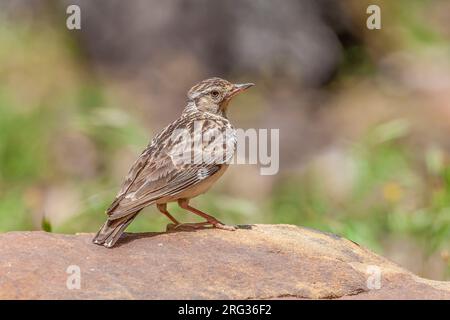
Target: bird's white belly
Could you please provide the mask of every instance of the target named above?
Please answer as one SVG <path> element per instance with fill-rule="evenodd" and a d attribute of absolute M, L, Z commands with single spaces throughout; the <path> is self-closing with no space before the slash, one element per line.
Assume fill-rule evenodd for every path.
<path fill-rule="evenodd" d="M 208 191 L 213 184 L 220 178 L 228 167 L 228 164 L 223 164 L 219 170 L 213 175 L 205 179 L 201 182 L 179 193 L 172 196 L 162 198 L 155 202 L 158 204 L 163 203 L 172 202 L 181 199 L 190 199 L 195 197 Z"/>

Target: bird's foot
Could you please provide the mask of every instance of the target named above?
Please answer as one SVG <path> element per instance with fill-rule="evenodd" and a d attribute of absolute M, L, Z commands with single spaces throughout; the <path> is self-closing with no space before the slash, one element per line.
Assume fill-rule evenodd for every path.
<path fill-rule="evenodd" d="M 201 229 L 211 225 L 211 223 L 207 222 L 201 222 L 199 223 L 190 223 L 168 224 L 166 228 L 167 231 L 176 231 L 174 230 L 181 231 L 189 231 Z"/>
<path fill-rule="evenodd" d="M 204 221 L 206 222 L 192 223 L 183 223 L 175 224 L 171 223 L 167 225 L 166 230 L 169 231 L 189 231 L 203 229 L 210 227 L 214 227 L 215 228 L 229 231 L 233 231 L 237 230 L 237 228 L 233 226 L 224 224 L 218 221 Z"/>

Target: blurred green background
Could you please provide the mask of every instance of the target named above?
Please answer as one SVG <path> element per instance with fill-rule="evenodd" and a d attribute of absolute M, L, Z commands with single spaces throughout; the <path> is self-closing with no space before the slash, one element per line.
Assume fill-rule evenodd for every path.
<path fill-rule="evenodd" d="M 237 128 L 280 128 L 280 172 L 273 176 L 261 176 L 257 165 L 233 165 L 209 193 L 193 200 L 194 204 L 228 223 L 286 223 L 310 227 L 339 234 L 366 246 L 418 274 L 433 279 L 450 280 L 450 5 L 449 1 L 393 0 L 389 1 L 286 1 L 279 3 L 264 1 L 209 2 L 205 1 L 20 1 L 0 2 L 0 232 L 43 229 L 61 233 L 96 232 L 105 219 L 104 211 L 113 199 L 127 170 L 153 135 L 178 116 L 183 108 L 186 91 L 200 79 L 218 75 L 229 80 L 255 82 L 257 86 L 235 100 L 228 115 Z M 169 221 L 154 208 L 148 208 L 129 226 L 128 231 L 162 231 Z M 82 29 L 70 31 L 66 27 L 66 7 L 74 3 L 81 7 Z M 373 2 L 381 7 L 382 30 L 367 30 L 366 7 Z M 196 219 L 174 205 L 169 205 L 175 216 L 184 222 Z"/>

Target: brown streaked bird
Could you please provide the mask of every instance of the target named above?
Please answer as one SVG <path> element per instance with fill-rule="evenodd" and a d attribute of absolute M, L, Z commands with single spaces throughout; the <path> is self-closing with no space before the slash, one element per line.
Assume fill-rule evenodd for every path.
<path fill-rule="evenodd" d="M 180 117 L 156 135 L 132 166 L 116 198 L 107 210 L 108 219 L 93 239 L 94 243 L 112 248 L 126 228 L 143 208 L 155 204 L 160 212 L 173 222 L 175 229 L 181 226 L 196 228 L 209 225 L 223 230 L 235 230 L 235 227 L 224 224 L 215 218 L 189 205 L 189 200 L 207 191 L 225 171 L 229 162 L 233 156 L 236 144 L 236 134 L 226 115 L 228 104 L 234 96 L 254 85 L 250 83 L 242 84 L 234 84 L 219 78 L 211 78 L 200 82 L 189 90 L 187 96 L 187 104 Z M 181 224 L 168 212 L 166 203 L 176 201 L 184 209 L 204 218 L 206 222 Z M 184 151 L 188 148 L 189 162 L 180 154 L 180 150 Z M 216 132 L 216 138 L 207 139 L 203 137 L 211 135 Z M 182 133 L 189 133 L 186 138 Z M 222 139 L 217 139 L 218 132 Z"/>

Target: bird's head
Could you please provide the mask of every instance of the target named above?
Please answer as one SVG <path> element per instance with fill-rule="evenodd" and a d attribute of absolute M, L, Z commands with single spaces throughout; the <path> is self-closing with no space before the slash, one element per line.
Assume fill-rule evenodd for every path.
<path fill-rule="evenodd" d="M 194 108 L 202 112 L 208 112 L 210 113 L 224 115 L 228 105 L 232 98 L 238 94 L 254 85 L 253 83 L 237 84 L 230 83 L 229 81 L 219 78 L 211 78 L 202 81 L 192 87 L 188 92 L 188 103 Z"/>

